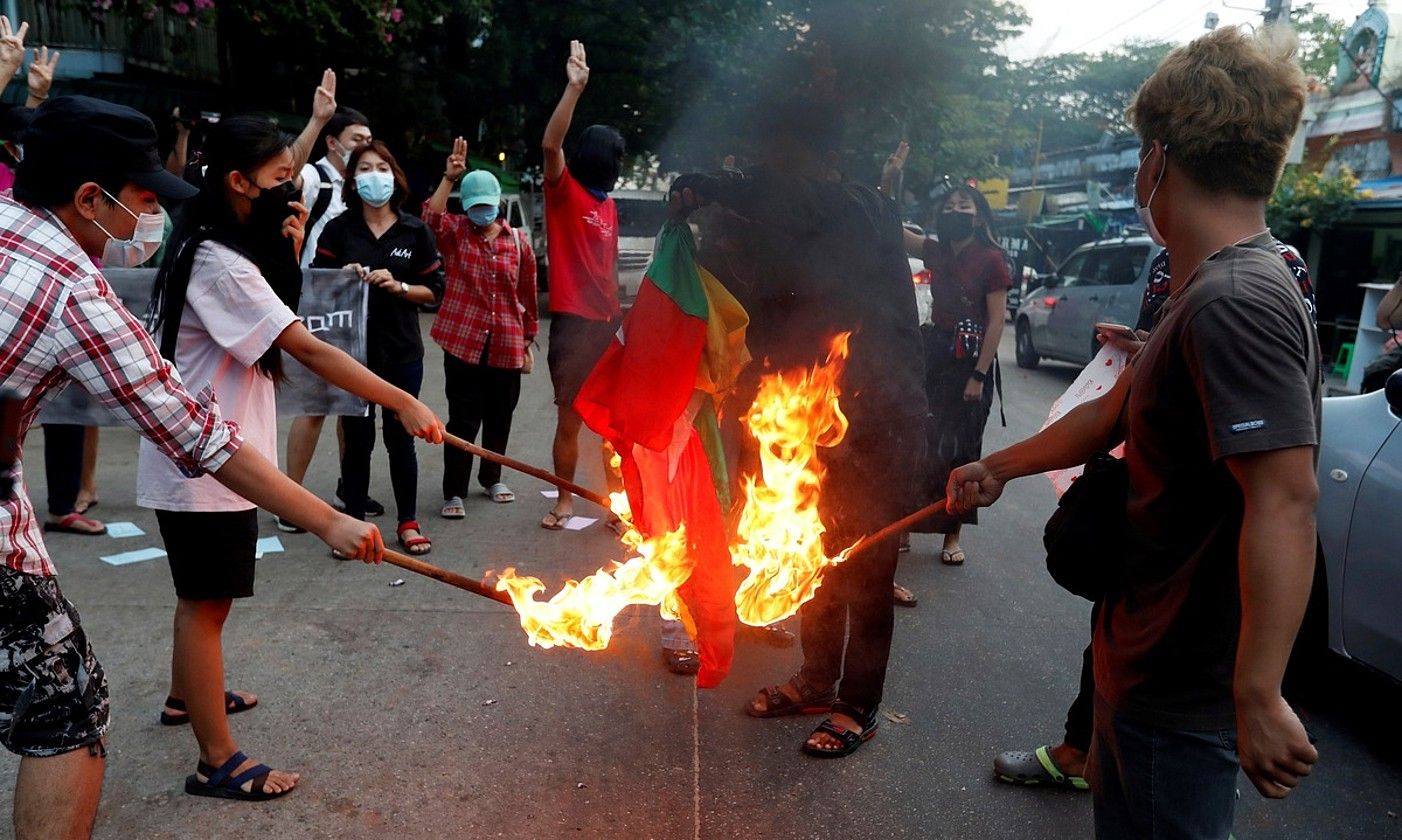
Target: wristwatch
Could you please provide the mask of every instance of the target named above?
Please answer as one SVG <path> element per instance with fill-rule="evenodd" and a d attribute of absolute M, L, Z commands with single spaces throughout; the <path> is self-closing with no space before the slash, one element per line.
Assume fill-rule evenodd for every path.
<path fill-rule="evenodd" d="M 970 378 L 981 383 L 985 383 L 988 377 L 987 373 L 975 369 L 970 373 Z"/>
<path fill-rule="evenodd" d="M 399 287 L 401 296 L 405 296 L 409 293 L 410 285 L 400 280 Z"/>

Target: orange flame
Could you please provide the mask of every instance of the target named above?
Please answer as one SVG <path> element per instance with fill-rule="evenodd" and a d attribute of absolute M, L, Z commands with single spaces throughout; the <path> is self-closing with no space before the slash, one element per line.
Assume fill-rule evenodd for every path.
<path fill-rule="evenodd" d="M 655 539 L 644 541 L 637 546 L 635 555 L 622 564 L 615 563 L 579 581 L 568 580 L 560 591 L 546 602 L 534 597 L 546 588 L 538 578 L 518 576 L 511 567 L 499 575 L 496 587 L 510 596 L 531 645 L 547 649 L 557 646 L 575 647 L 586 650 L 601 650 L 609 646 L 614 618 L 625 608 L 632 605 L 663 605 L 690 576 L 693 564 L 688 555 L 684 527 Z"/>
<path fill-rule="evenodd" d="M 824 470 L 817 459 L 818 448 L 836 446 L 845 436 L 849 423 L 840 408 L 838 382 L 848 355 L 849 332 L 835 336 L 826 362 L 808 371 L 782 372 L 765 376 L 745 422 L 759 445 L 760 476 L 746 476 L 742 482 L 744 505 L 738 524 L 738 544 L 732 546 L 732 562 L 749 570 L 736 595 L 737 616 L 746 624 L 760 627 L 793 615 L 819 589 L 825 569 L 843 561 L 850 547 L 833 558 L 826 557 L 821 540 L 825 530 L 817 510 Z"/>
<path fill-rule="evenodd" d="M 549 601 L 537 601 L 535 595 L 546 590 L 539 578 L 517 575 L 514 568 L 507 568 L 498 576 L 496 588 L 509 594 L 531 645 L 548 649 L 558 645 L 600 651 L 609 645 L 614 618 L 630 605 L 659 606 L 664 618 L 677 619 L 679 607 L 675 592 L 690 576 L 695 562 L 689 555 L 684 527 L 647 541 L 631 524 L 631 509 L 625 492 L 610 493 L 610 507 L 629 527 L 620 539 L 632 555 L 624 563 L 614 563 L 579 581 L 569 580 Z M 616 473 L 622 464 L 619 454 L 613 453 L 609 463 Z"/>
<path fill-rule="evenodd" d="M 732 562 L 749 570 L 734 599 L 741 622 L 761 627 L 792 615 L 816 593 L 826 569 L 845 560 L 850 547 L 831 559 L 825 555 L 821 541 L 825 530 L 817 511 L 824 470 L 817 459 L 818 448 L 836 446 L 847 433 L 848 422 L 839 405 L 837 382 L 847 361 L 849 332 L 834 338 L 826 362 L 808 371 L 781 372 L 765 376 L 745 422 L 758 442 L 761 463 L 760 476 L 746 476 L 741 483 L 745 503 L 739 521 L 737 544 L 732 547 Z M 684 611 L 675 592 L 690 577 L 695 561 L 689 556 L 684 526 L 654 539 L 645 539 L 631 526 L 621 539 L 632 555 L 579 581 L 570 580 L 548 601 L 535 598 L 546 589 L 538 578 L 518 575 L 513 567 L 499 574 L 495 588 L 509 594 L 531 645 L 548 649 L 559 645 L 597 651 L 609 646 L 614 618 L 629 605 L 658 605 L 664 618 L 677 618 Z M 611 510 L 627 523 L 632 513 L 625 492 L 610 494 Z M 610 463 L 617 472 L 621 460 L 615 452 Z"/>

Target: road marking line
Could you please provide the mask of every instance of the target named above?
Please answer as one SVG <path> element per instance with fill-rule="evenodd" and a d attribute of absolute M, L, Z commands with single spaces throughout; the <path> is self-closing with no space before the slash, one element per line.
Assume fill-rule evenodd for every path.
<path fill-rule="evenodd" d="M 699 709 L 698 690 L 693 679 L 692 684 L 693 692 L 692 701 L 693 723 L 693 773 L 694 779 L 693 796 L 694 840 L 701 840 L 701 772 L 699 738 Z"/>

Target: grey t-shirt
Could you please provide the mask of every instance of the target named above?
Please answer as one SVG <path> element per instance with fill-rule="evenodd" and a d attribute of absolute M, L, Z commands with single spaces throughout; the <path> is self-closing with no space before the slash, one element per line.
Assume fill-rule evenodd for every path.
<path fill-rule="evenodd" d="M 1240 621 L 1238 543 L 1243 514 L 1242 492 L 1224 462 L 1231 456 L 1318 444 L 1321 400 L 1319 347 L 1297 284 L 1266 235 L 1243 245 L 1225 248 L 1207 261 L 1179 294 L 1164 303 L 1151 338 L 1134 365 L 1126 423 L 1126 461 L 1129 473 L 1127 591 L 1106 601 L 1095 633 L 1095 671 L 1099 693 L 1118 711 L 1151 724 L 1182 729 L 1220 729 L 1234 726 L 1232 679 Z"/>

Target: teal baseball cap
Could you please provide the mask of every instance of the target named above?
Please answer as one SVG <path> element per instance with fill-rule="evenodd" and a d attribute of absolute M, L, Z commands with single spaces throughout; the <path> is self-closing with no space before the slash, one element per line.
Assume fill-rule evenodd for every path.
<path fill-rule="evenodd" d="M 460 197 L 462 206 L 465 210 L 476 205 L 486 205 L 497 206 L 501 199 L 501 187 L 499 181 L 491 172 L 479 169 L 471 171 L 463 177 L 460 187 Z"/>

